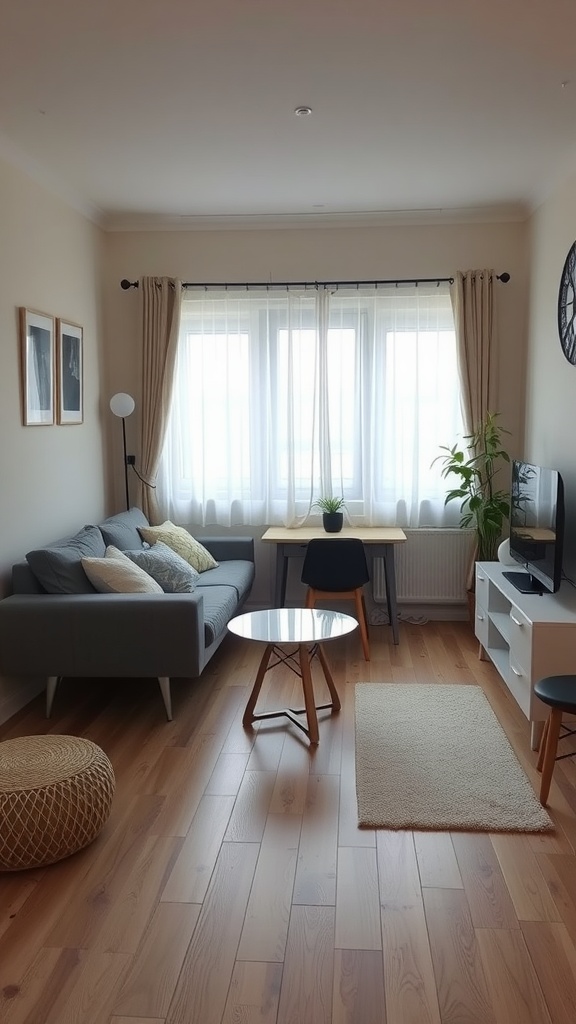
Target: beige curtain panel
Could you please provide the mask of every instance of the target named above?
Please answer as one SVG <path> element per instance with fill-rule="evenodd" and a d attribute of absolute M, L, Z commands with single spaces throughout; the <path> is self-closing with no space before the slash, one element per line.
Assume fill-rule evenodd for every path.
<path fill-rule="evenodd" d="M 142 307 L 142 363 L 141 474 L 146 482 L 141 488 L 141 506 L 151 523 L 159 522 L 160 514 L 154 486 L 165 436 L 172 393 L 180 320 L 182 285 L 180 280 L 168 278 L 145 277 L 140 280 L 140 292 Z"/>
<path fill-rule="evenodd" d="M 467 434 L 471 433 L 481 422 L 486 412 L 495 412 L 494 373 L 494 310 L 493 293 L 494 271 L 490 269 L 457 272 L 451 291 L 457 341 L 458 363 L 463 402 L 463 416 Z"/>

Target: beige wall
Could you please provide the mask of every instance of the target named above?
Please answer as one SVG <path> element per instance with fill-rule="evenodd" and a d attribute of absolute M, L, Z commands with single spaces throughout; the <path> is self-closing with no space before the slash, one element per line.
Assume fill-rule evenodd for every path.
<path fill-rule="evenodd" d="M 6 593 L 12 562 L 22 558 L 27 550 L 64 535 L 102 517 L 106 504 L 105 500 L 100 395 L 103 366 L 100 313 L 101 232 L 87 220 L 10 165 L 0 162 L 0 484 L 0 593 Z M 21 412 L 18 307 L 22 306 L 65 317 L 84 326 L 84 424 L 72 426 L 23 427 Z M 0 678 L 0 722 L 22 705 L 32 692 L 30 684 Z"/>
<path fill-rule="evenodd" d="M 576 237 L 576 175 L 556 189 L 534 214 L 531 226 L 531 282 L 526 399 L 525 458 L 560 470 L 565 484 L 566 521 L 564 570 L 576 579 L 576 368 L 567 361 L 560 346 L 557 324 L 557 304 L 560 278 L 566 256 Z"/>
<path fill-rule="evenodd" d="M 496 285 L 496 312 L 500 342 L 498 407 L 502 415 L 502 425 L 511 431 L 509 447 L 512 454 L 521 454 L 524 411 L 523 394 L 528 285 L 527 232 L 526 224 L 492 224 L 265 230 L 109 233 L 105 239 L 106 355 L 111 391 L 127 390 L 138 400 L 140 389 L 140 364 L 138 354 L 138 321 L 139 297 L 136 290 L 121 291 L 120 279 L 134 280 L 144 275 L 178 275 L 182 280 L 207 282 L 349 280 L 450 276 L 458 270 L 487 267 L 511 273 L 511 282 Z M 270 604 L 274 552 L 268 546 L 256 544 L 257 582 L 252 596 L 255 603 Z M 123 504 L 119 428 L 109 422 L 113 475 L 111 482 L 116 506 Z M 139 422 L 137 413 L 127 421 L 128 447 L 138 455 Z M 288 597 L 293 600 L 298 594 L 297 578 Z"/>
<path fill-rule="evenodd" d="M 138 293 L 119 289 L 120 279 L 150 274 L 179 276 L 186 281 L 256 281 L 399 278 L 449 276 L 459 269 L 490 266 L 513 275 L 510 284 L 497 286 L 497 316 L 501 345 L 499 369 L 501 422 L 511 431 L 510 451 L 521 452 L 524 409 L 523 390 L 514 383 L 523 378 L 528 299 L 527 228 L 522 224 L 462 225 L 243 231 L 102 233 L 93 225 L 13 167 L 0 163 L 0 338 L 0 416 L 3 443 L 0 447 L 0 469 L 3 486 L 0 507 L 0 587 L 7 589 L 10 565 L 32 548 L 124 506 L 120 423 L 108 412 L 109 397 L 117 391 L 129 391 L 139 400 L 140 381 Z M 27 428 L 21 426 L 17 307 L 26 306 L 69 318 L 84 325 L 85 420 L 83 426 Z M 0 722 L 29 699 L 32 687 L 0 678 Z M 269 603 L 273 552 L 258 544 L 259 584 L 255 602 Z M 139 419 L 137 411 L 127 422 L 128 449 L 138 455 Z"/>

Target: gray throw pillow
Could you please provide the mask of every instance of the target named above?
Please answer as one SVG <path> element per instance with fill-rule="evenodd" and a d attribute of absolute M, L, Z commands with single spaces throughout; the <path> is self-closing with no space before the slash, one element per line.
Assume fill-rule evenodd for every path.
<path fill-rule="evenodd" d="M 94 526 L 86 526 L 75 535 L 52 543 L 44 548 L 31 551 L 26 554 L 26 559 L 32 571 L 46 592 L 57 594 L 94 593 L 94 588 L 84 572 L 81 561 L 82 557 L 104 557 L 106 547 L 100 530 Z"/>
<path fill-rule="evenodd" d="M 146 527 L 150 524 L 144 513 L 135 506 L 128 510 L 117 514 L 108 518 L 98 525 L 106 546 L 113 546 L 123 551 L 130 549 L 139 549 L 142 545 L 142 540 L 138 531 L 137 527 Z"/>
<path fill-rule="evenodd" d="M 189 593 L 195 589 L 200 575 L 189 563 L 165 543 L 158 541 L 151 547 L 146 549 L 128 550 L 124 553 L 151 576 L 162 588 L 165 593 Z"/>

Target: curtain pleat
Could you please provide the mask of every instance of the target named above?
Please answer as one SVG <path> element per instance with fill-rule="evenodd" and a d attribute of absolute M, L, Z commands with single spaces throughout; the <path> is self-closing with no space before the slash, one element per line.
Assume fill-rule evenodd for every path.
<path fill-rule="evenodd" d="M 495 411 L 493 350 L 494 346 L 494 310 L 493 289 L 494 271 L 490 269 L 457 272 L 451 294 L 453 304 L 458 356 L 458 365 L 461 387 L 464 423 L 467 433 L 472 433 L 482 421 L 486 413 Z"/>
<path fill-rule="evenodd" d="M 161 517 L 155 489 L 159 461 L 165 437 L 171 400 L 179 332 L 182 286 L 179 280 L 169 278 L 143 277 L 140 283 L 142 310 L 142 393 L 141 474 L 145 482 L 141 487 L 141 507 L 152 523 L 160 521 Z"/>
<path fill-rule="evenodd" d="M 463 417 L 467 434 L 472 434 L 481 424 L 487 413 L 497 411 L 494 378 L 494 305 L 493 292 L 494 272 L 491 268 L 457 273 L 451 292 L 454 314 Z M 478 553 L 477 543 L 472 553 L 467 575 L 467 590 L 474 586 L 475 564 Z"/>

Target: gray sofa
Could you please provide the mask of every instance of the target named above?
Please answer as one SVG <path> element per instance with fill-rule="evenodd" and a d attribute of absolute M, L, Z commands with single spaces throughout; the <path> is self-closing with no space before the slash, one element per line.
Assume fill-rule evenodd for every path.
<path fill-rule="evenodd" d="M 251 590 L 254 574 L 253 539 L 244 537 L 202 538 L 202 543 L 220 564 L 201 573 L 194 590 L 183 593 L 97 593 L 82 568 L 81 556 L 103 557 L 109 544 L 123 551 L 144 547 L 137 526 L 148 523 L 141 510 L 133 509 L 112 517 L 97 526 L 87 526 L 77 534 L 31 553 L 12 567 L 12 594 L 0 601 L 0 672 L 8 676 L 47 676 L 46 713 L 49 717 L 57 685 L 62 677 L 158 677 L 168 720 L 172 720 L 170 677 L 197 678 L 226 635 L 228 621 L 240 611 Z"/>

